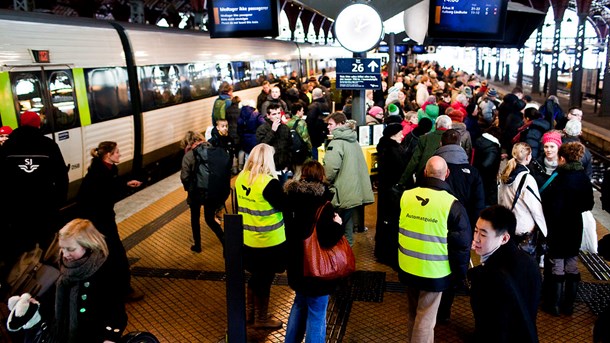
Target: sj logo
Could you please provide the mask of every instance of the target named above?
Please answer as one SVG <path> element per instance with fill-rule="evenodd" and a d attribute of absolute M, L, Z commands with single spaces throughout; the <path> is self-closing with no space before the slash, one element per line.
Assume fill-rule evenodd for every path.
<path fill-rule="evenodd" d="M 33 164 L 33 160 L 29 158 L 25 158 L 27 159 L 24 159 L 24 164 L 20 165 L 18 165 L 20 169 L 21 169 L 27 173 L 31 173 L 37 169 L 38 169 L 39 165 Z"/>

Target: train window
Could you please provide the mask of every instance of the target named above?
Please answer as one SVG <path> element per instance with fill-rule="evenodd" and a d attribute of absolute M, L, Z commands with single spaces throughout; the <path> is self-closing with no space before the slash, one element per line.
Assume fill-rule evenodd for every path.
<path fill-rule="evenodd" d="M 197 99 L 212 96 L 213 94 L 212 86 L 213 80 L 213 66 L 200 63 L 188 64 L 187 71 L 188 79 L 190 83 L 190 91 L 192 98 Z"/>
<path fill-rule="evenodd" d="M 91 118 L 93 123 L 99 122 L 126 116 L 131 114 L 131 106 L 129 96 L 129 90 L 127 73 L 126 68 L 111 68 L 93 69 L 85 70 L 86 76 L 86 82 L 89 94 L 89 102 L 91 113 Z"/>
<path fill-rule="evenodd" d="M 49 90 L 51 98 L 53 121 L 55 131 L 67 130 L 79 126 L 79 118 L 75 100 L 75 97 L 73 85 L 71 77 L 66 71 L 55 71 L 48 76 Z M 43 108 L 42 113 L 46 115 L 50 114 Z"/>
<path fill-rule="evenodd" d="M 43 111 L 44 106 L 43 97 L 43 90 L 41 80 L 41 74 L 38 72 L 28 72 L 24 73 L 12 73 L 11 76 L 17 98 L 18 107 L 20 116 L 24 111 L 32 111 L 41 114 L 41 129 L 45 134 L 50 132 L 50 128 L 48 122 L 45 117 Z"/>
<path fill-rule="evenodd" d="M 185 66 L 171 65 L 160 65 L 158 66 L 147 66 L 139 68 L 140 76 L 140 86 L 142 94 L 143 104 L 144 111 L 163 107 L 191 100 L 192 96 L 190 90 L 190 82 L 182 70 Z"/>

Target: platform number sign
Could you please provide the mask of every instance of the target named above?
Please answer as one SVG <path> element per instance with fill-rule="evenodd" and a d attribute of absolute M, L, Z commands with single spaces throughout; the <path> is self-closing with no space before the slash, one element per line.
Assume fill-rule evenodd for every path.
<path fill-rule="evenodd" d="M 337 76 L 337 88 L 342 89 L 351 89 L 355 90 L 368 89 L 381 89 L 381 76 L 380 71 L 381 63 L 380 59 L 354 58 L 340 58 L 336 60 L 337 62 L 337 66 L 336 70 Z"/>

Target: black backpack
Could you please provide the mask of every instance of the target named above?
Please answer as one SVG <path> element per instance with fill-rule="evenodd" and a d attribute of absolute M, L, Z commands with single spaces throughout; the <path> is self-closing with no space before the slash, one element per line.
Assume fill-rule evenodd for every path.
<path fill-rule="evenodd" d="M 294 164 L 301 164 L 310 156 L 310 152 L 307 144 L 296 130 L 298 124 L 301 119 L 297 119 L 291 128 L 290 127 L 290 131 L 292 142 L 292 146 L 291 150 L 292 154 L 292 159 Z"/>
<path fill-rule="evenodd" d="M 232 160 L 227 150 L 220 147 L 215 147 L 207 143 L 203 143 L 196 147 L 193 151 L 195 159 L 195 178 L 193 181 L 193 189 L 198 195 L 200 202 L 224 203 L 230 192 L 230 184 Z"/>

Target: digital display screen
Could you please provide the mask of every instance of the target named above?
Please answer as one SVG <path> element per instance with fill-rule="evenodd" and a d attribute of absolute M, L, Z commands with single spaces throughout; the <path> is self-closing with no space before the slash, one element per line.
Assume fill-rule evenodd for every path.
<path fill-rule="evenodd" d="M 405 45 L 395 45 L 395 53 L 407 53 L 407 46 Z M 379 45 L 378 48 L 378 52 L 381 53 L 388 53 L 389 51 L 389 46 L 387 45 Z"/>
<path fill-rule="evenodd" d="M 279 16 L 278 18 L 279 2 L 276 0 L 251 0 L 247 1 L 239 0 L 208 0 L 208 27 L 211 38 L 261 37 L 269 36 L 274 37 L 279 36 L 278 25 Z"/>
<path fill-rule="evenodd" d="M 435 37 L 462 39 L 466 38 L 499 40 L 503 39 L 503 36 L 508 0 L 431 0 L 430 12 L 429 35 Z M 464 34 L 473 34 L 476 36 L 468 37 L 464 37 Z"/>
<path fill-rule="evenodd" d="M 412 52 L 414 54 L 423 54 L 427 52 L 426 49 L 427 48 L 423 45 L 415 45 L 414 47 L 413 45 Z"/>

